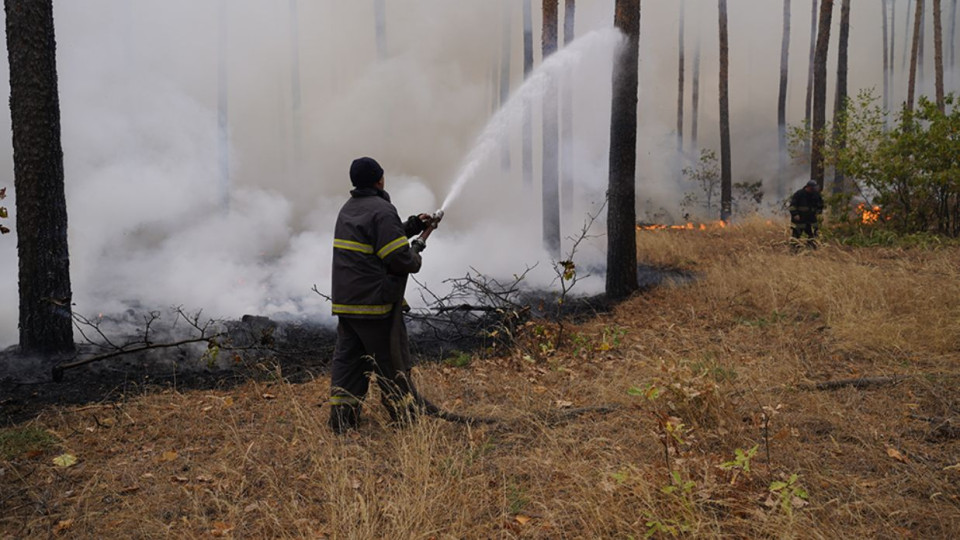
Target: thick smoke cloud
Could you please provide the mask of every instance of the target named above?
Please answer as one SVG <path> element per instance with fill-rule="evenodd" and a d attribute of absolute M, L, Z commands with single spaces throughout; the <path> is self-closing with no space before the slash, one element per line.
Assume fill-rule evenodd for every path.
<path fill-rule="evenodd" d="M 181 306 L 213 316 L 238 317 L 246 313 L 329 321 L 329 305 L 309 288 L 328 289 L 333 220 L 349 189 L 346 172 L 352 158 L 374 155 L 386 168 L 388 187 L 402 215 L 434 210 L 441 204 L 495 109 L 503 6 L 513 12 L 511 83 L 516 92 L 522 76 L 520 1 L 389 0 L 386 4 L 387 57 L 377 58 L 372 2 L 298 1 L 295 19 L 287 3 L 255 0 L 57 0 L 55 6 L 74 309 L 88 315 Z M 548 287 L 555 276 L 540 245 L 539 149 L 534 151 L 534 189 L 522 188 L 518 116 L 504 122 L 511 167 L 502 170 L 500 152 L 493 152 L 450 206 L 443 227 L 431 238 L 421 278 L 433 288 L 472 269 L 506 277 L 540 261 L 530 281 Z M 779 60 L 781 2 L 730 1 L 731 83 L 734 175 L 772 180 L 776 170 L 776 89 Z M 687 186 L 678 184 L 674 148 L 678 3 L 673 0 L 645 0 L 642 15 L 638 195 L 653 206 L 675 210 Z M 606 186 L 611 60 L 619 39 L 598 39 L 568 66 L 574 80 L 576 213 L 565 221 L 563 236 L 577 235 L 587 213 L 598 211 Z M 692 51 L 698 37 L 702 47 L 700 146 L 717 148 L 716 2 L 687 0 L 687 127 L 689 131 Z M 879 5 L 854 3 L 850 88 L 877 87 L 881 78 Z M 222 206 L 217 131 L 220 6 L 226 6 L 230 190 L 228 211 Z M 17 341 L 17 269 L 15 237 L 0 237 L 0 347 Z M 789 119 L 795 124 L 803 118 L 809 3 L 794 0 Z M 613 0 L 577 1 L 577 35 L 612 27 Z M 0 115 L 0 160 L 10 195 L 14 184 L 8 115 Z M 579 265 L 594 268 L 602 266 L 605 239 L 596 237 L 581 247 Z M 301 108 L 294 114 L 292 24 L 297 24 Z M 539 137 L 540 103 L 532 103 L 535 139 Z M 540 19 L 534 2 L 534 45 L 538 50 Z M 583 293 L 599 290 L 597 279 L 578 285 Z M 902 45 L 905 14 L 901 5 L 897 32 Z"/>

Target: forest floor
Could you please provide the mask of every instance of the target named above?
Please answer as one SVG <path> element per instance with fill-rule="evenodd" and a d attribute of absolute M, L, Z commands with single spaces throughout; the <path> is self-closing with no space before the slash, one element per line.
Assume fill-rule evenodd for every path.
<path fill-rule="evenodd" d="M 262 373 L 217 385 L 132 385 L 88 404 L 50 399 L 31 408 L 28 394 L 0 432 L 0 538 L 308 537 L 313 538 L 603 538 L 658 537 L 955 538 L 960 532 L 960 246 L 947 244 L 916 248 L 847 247 L 828 242 L 817 250 L 791 250 L 783 225 L 758 222 L 709 231 L 639 231 L 637 252 L 644 265 L 685 270 L 698 279 L 653 288 L 585 321 L 564 321 L 561 344 L 556 321 L 533 320 L 521 327 L 512 348 L 419 365 L 414 374 L 424 395 L 456 412 L 502 419 L 498 424 L 469 426 L 428 418 L 404 429 L 394 428 L 377 399 L 370 399 L 359 431 L 337 437 L 326 427 L 328 378 L 308 369 L 288 378 L 283 366 L 261 365 Z"/>

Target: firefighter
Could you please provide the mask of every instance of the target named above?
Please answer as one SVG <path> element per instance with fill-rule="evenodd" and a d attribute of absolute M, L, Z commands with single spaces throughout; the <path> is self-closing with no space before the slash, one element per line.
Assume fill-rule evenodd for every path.
<path fill-rule="evenodd" d="M 339 319 L 336 345 L 332 364 L 330 426 L 338 434 L 357 426 L 362 402 L 367 392 L 371 373 L 381 389 L 381 399 L 394 421 L 400 423 L 413 421 L 419 409 L 409 380 L 410 354 L 406 328 L 402 317 L 405 304 L 403 297 L 408 275 L 420 271 L 422 243 L 417 244 L 418 250 L 411 248 L 408 238 L 425 230 L 431 223 L 429 214 L 414 215 L 402 222 L 386 191 L 383 168 L 372 158 L 364 157 L 352 161 L 349 175 L 354 188 L 349 199 L 340 210 L 335 226 L 332 271 L 332 310 Z"/>
<path fill-rule="evenodd" d="M 789 203 L 789 210 L 791 218 L 792 237 L 799 241 L 805 233 L 808 237 L 807 242 L 808 246 L 815 246 L 815 240 L 818 234 L 819 224 L 818 220 L 823 210 L 823 200 L 819 192 L 819 184 L 814 180 L 810 180 L 806 185 L 791 196 Z"/>

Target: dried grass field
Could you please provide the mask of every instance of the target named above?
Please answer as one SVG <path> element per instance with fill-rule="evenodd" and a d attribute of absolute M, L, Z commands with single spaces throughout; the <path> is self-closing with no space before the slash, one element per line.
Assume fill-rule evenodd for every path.
<path fill-rule="evenodd" d="M 281 374 L 226 390 L 149 392 L 109 403 L 47 408 L 33 420 L 0 430 L 0 538 L 562 538 L 721 537 L 744 538 L 957 538 L 960 529 L 960 247 L 946 244 L 921 248 L 850 248 L 828 243 L 817 250 L 790 251 L 784 225 L 758 222 L 710 231 L 639 231 L 638 250 L 642 262 L 690 270 L 699 277 L 694 282 L 652 289 L 583 324 L 565 323 L 566 340 L 554 349 L 555 323 L 536 322 L 526 326 L 515 349 L 498 356 L 418 366 L 415 375 L 425 395 L 455 411 L 504 419 L 499 425 L 465 426 L 428 418 L 407 429 L 392 428 L 378 400 L 372 399 L 359 432 L 337 437 L 326 427 L 328 380 L 291 384 Z M 826 381 L 844 381 L 830 388 L 816 385 Z"/>

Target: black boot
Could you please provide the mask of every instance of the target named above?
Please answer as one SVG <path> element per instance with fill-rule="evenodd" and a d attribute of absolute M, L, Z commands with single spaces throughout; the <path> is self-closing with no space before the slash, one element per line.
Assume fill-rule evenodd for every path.
<path fill-rule="evenodd" d="M 342 434 L 349 430 L 358 428 L 360 412 L 358 406 L 348 405 L 331 405 L 329 424 L 334 433 L 338 434 Z"/>

